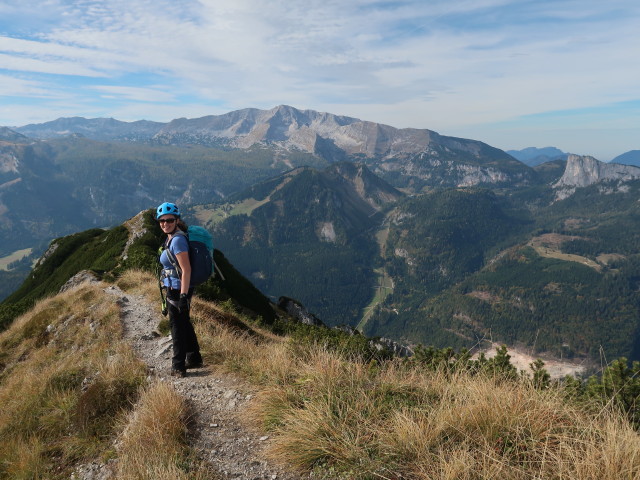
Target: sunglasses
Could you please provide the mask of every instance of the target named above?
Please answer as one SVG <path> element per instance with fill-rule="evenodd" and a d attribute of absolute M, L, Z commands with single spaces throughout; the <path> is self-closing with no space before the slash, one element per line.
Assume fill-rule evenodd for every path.
<path fill-rule="evenodd" d="M 174 218 L 170 218 L 166 219 L 161 219 L 157 221 L 161 224 L 164 223 L 172 224 L 177 220 Z"/>

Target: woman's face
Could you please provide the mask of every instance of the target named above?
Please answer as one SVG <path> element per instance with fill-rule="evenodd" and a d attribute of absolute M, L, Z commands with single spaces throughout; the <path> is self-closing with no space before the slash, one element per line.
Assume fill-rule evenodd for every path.
<path fill-rule="evenodd" d="M 158 220 L 159 224 L 161 228 L 164 233 L 171 233 L 175 229 L 177 218 L 176 216 L 169 214 L 161 216 Z"/>

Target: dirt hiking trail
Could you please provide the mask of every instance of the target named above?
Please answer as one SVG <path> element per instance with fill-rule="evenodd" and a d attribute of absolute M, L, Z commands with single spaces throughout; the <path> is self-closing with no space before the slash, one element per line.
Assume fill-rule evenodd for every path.
<path fill-rule="evenodd" d="M 155 329 L 162 317 L 157 306 L 151 306 L 143 296 L 127 294 L 116 286 L 110 285 L 105 288 L 105 292 L 114 296 L 121 309 L 125 338 L 131 343 L 137 354 L 148 366 L 150 375 L 172 384 L 178 393 L 185 398 L 193 413 L 193 419 L 189 442 L 200 458 L 206 462 L 224 479 L 228 478 L 254 480 L 268 479 L 273 480 L 299 480 L 313 478 L 288 472 L 267 460 L 262 452 L 269 441 L 269 436 L 251 431 L 240 420 L 252 396 L 252 390 L 246 383 L 232 376 L 215 371 L 205 364 L 202 368 L 189 370 L 187 378 L 176 378 L 169 375 L 171 362 L 172 348 L 171 338 L 159 336 Z"/>

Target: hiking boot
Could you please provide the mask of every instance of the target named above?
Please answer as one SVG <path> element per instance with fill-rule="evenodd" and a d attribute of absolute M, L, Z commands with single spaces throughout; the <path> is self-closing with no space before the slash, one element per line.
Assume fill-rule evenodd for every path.
<path fill-rule="evenodd" d="M 187 361 L 185 364 L 185 368 L 188 369 L 201 368 L 203 365 L 203 361 L 201 360 L 199 361 Z"/>
<path fill-rule="evenodd" d="M 192 352 L 194 353 L 188 353 L 186 357 L 186 361 L 185 365 L 186 369 L 188 369 L 199 368 L 203 366 L 203 361 L 201 356 L 200 353 Z"/>
<path fill-rule="evenodd" d="M 187 375 L 186 370 L 181 370 L 173 368 L 172 367 L 170 375 L 174 377 L 185 378 Z"/>

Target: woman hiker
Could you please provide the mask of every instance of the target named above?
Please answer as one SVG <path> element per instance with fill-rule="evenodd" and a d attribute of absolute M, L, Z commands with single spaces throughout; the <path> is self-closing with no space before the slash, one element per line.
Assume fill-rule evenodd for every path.
<path fill-rule="evenodd" d="M 187 227 L 180 217 L 180 212 L 177 206 L 172 203 L 166 202 L 157 207 L 156 217 L 161 229 L 167 236 L 162 248 L 162 252 L 159 259 L 162 267 L 162 284 L 165 290 L 173 345 L 171 376 L 186 377 L 186 368 L 197 368 L 202 366 L 202 360 L 196 335 L 190 319 L 190 303 L 193 289 L 190 285 L 191 269 L 189 257 L 189 244 L 185 234 Z"/>

